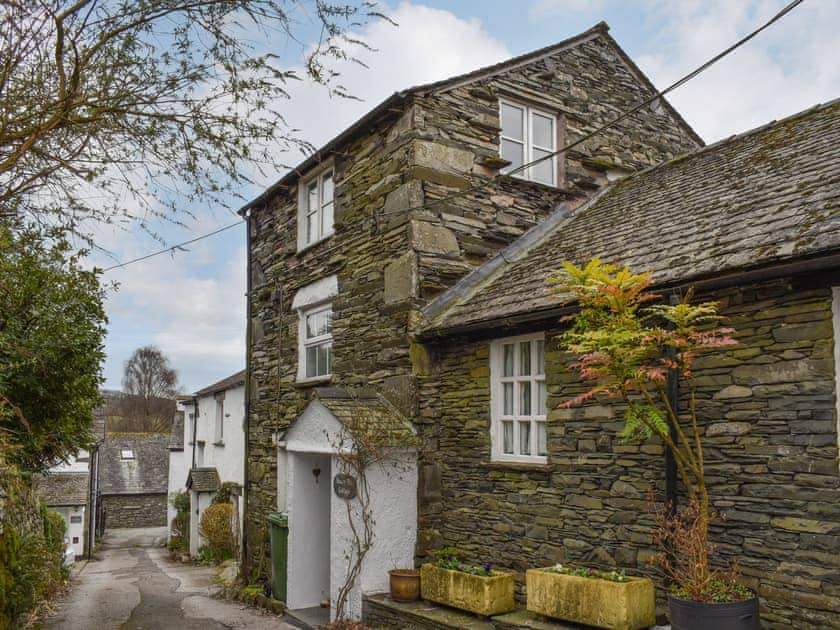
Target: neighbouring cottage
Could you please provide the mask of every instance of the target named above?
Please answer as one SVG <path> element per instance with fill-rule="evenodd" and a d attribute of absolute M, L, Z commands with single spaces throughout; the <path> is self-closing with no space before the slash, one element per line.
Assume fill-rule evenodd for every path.
<path fill-rule="evenodd" d="M 424 375 L 425 350 L 412 338 L 426 304 L 563 206 L 571 212 L 613 180 L 701 147 L 703 142 L 665 100 L 659 100 L 558 158 L 553 157 L 514 176 L 499 174 L 544 156 L 609 121 L 644 98 L 655 95 L 655 88 L 609 35 L 605 23 L 558 44 L 471 73 L 394 94 L 242 209 L 248 221 L 248 366 L 245 573 L 270 573 L 269 515 L 276 511 L 288 513 L 290 550 L 287 574 L 289 586 L 307 581 L 307 587 L 288 591 L 290 609 L 314 606 L 329 598 L 335 616 L 335 602 L 347 567 L 346 506 L 328 493 L 340 471 L 335 452 L 316 439 L 319 425 L 348 428 L 332 399 L 364 400 L 362 414 L 386 404 L 392 422 L 408 417 L 439 448 L 432 430 L 439 418 L 418 397 L 418 375 Z M 445 496 L 435 462 L 420 464 L 419 478 L 422 531 L 417 540 L 414 492 L 402 496 L 402 528 L 375 527 L 374 544 L 354 593 L 387 589 L 387 568 L 409 562 L 428 547 L 429 496 Z M 396 474 L 372 481 L 371 496 L 386 497 L 404 491 Z M 446 399 L 449 404 L 467 407 L 476 391 L 464 389 Z M 313 522 L 300 516 L 308 511 L 324 518 L 318 537 L 306 535 Z M 408 451 L 401 460 L 411 480 L 417 465 Z M 348 612 L 357 617 L 361 612 L 361 597 L 352 596 Z M 468 426 L 488 428 L 488 418 L 477 415 Z M 499 545 L 518 545 L 518 539 L 500 534 Z M 294 562 L 294 553 L 313 557 L 306 566 Z M 488 470 L 481 470 L 482 483 L 488 483 Z M 391 562 L 379 561 L 386 548 Z"/>
<path fill-rule="evenodd" d="M 840 472 L 838 468 L 838 389 L 840 368 L 840 100 L 729 139 L 618 181 L 571 213 L 561 209 L 427 306 L 418 334 L 424 359 L 418 361 L 420 411 L 417 423 L 437 448 L 421 463 L 419 550 L 446 543 L 467 550 L 474 561 L 490 555 L 501 565 L 516 570 L 563 561 L 626 568 L 634 573 L 656 575 L 648 562 L 653 551 L 649 491 L 663 497 L 663 447 L 659 441 L 625 444 L 617 439 L 624 410 L 598 398 L 579 408 L 557 409 L 558 404 L 584 391 L 557 344 L 564 313 L 574 306 L 552 298 L 545 282 L 567 259 L 580 265 L 594 257 L 652 271 L 658 294 L 682 296 L 693 287 L 697 300 L 716 300 L 740 344 L 736 347 L 701 357 L 696 367 L 700 415 L 704 424 L 708 482 L 713 504 L 725 520 L 714 525 L 712 537 L 724 558 L 738 562 L 746 581 L 760 592 L 763 623 L 773 626 L 839 627 L 840 620 Z"/>
<path fill-rule="evenodd" d="M 77 558 L 82 558 L 86 550 L 85 524 L 86 510 L 89 500 L 88 496 L 90 476 L 85 462 L 83 467 L 75 471 L 49 472 L 36 478 L 35 483 L 35 492 L 47 507 L 61 514 L 67 527 L 65 535 Z"/>
<path fill-rule="evenodd" d="M 233 484 L 232 499 L 237 506 L 236 536 L 241 542 L 241 526 L 244 507 L 239 499 L 239 492 L 244 482 L 245 450 L 244 418 L 245 412 L 245 371 L 243 370 L 198 391 L 191 396 L 180 396 L 170 439 L 169 495 L 182 490 L 190 493 L 190 554 L 196 555 L 203 542 L 199 532 L 201 515 L 223 483 Z M 169 524 L 176 515 L 170 503 L 168 518 Z"/>
<path fill-rule="evenodd" d="M 154 527 L 165 526 L 167 517 L 167 494 L 170 434 L 108 433 L 99 448 L 99 491 L 104 529 Z"/>

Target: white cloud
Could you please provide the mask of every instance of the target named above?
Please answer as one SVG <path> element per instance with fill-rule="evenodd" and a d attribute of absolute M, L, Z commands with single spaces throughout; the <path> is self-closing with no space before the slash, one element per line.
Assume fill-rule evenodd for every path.
<path fill-rule="evenodd" d="M 757 126 L 840 96 L 840 42 L 835 33 L 840 20 L 840 2 L 806 2 L 775 24 L 716 65 L 669 96 L 672 103 L 707 141 L 713 141 Z M 636 57 L 636 62 L 662 88 L 727 47 L 765 21 L 783 7 L 785 2 L 732 2 L 728 0 L 688 0 L 673 2 L 649 1 L 649 10 L 663 25 L 645 53 Z"/>

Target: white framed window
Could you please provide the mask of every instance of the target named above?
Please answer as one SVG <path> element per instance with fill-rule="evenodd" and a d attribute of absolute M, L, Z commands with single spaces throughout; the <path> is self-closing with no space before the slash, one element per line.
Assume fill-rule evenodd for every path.
<path fill-rule="evenodd" d="M 332 235 L 334 224 L 334 169 L 330 167 L 322 171 L 310 179 L 302 180 L 299 187 L 298 238 L 298 251 L 320 241 Z"/>
<path fill-rule="evenodd" d="M 224 395 L 223 393 L 216 396 L 215 401 L 215 430 L 214 443 L 222 443 L 224 436 Z"/>
<path fill-rule="evenodd" d="M 544 333 L 505 338 L 493 341 L 490 348 L 491 376 L 491 459 L 498 461 L 545 463 L 547 459 L 546 418 L 545 345 Z"/>
<path fill-rule="evenodd" d="M 557 115 L 522 104 L 502 99 L 499 101 L 500 115 L 500 156 L 511 163 L 502 172 L 507 172 L 548 155 L 557 150 Z M 557 156 L 553 157 L 516 173 L 515 176 L 549 185 L 556 186 L 558 177 Z"/>
<path fill-rule="evenodd" d="M 299 344 L 300 348 L 299 359 L 299 380 L 323 379 L 331 376 L 332 364 L 332 323 L 333 315 L 331 303 L 327 303 L 300 310 Z"/>
<path fill-rule="evenodd" d="M 126 460 L 131 460 L 135 458 L 134 453 L 132 449 L 121 449 L 121 459 Z"/>

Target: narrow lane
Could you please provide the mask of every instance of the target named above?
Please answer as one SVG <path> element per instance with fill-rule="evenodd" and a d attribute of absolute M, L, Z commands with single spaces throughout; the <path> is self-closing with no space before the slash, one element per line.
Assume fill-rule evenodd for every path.
<path fill-rule="evenodd" d="M 170 561 L 165 550 L 159 546 L 159 531 L 115 531 L 106 539 L 97 560 L 77 567 L 68 594 L 63 597 L 53 615 L 45 620 L 44 627 L 50 630 L 151 630 L 168 629 L 187 630 L 198 629 L 217 630 L 229 628 L 240 629 L 294 630 L 295 627 L 272 615 L 215 597 L 220 587 L 214 582 L 215 570 L 210 567 L 183 564 Z"/>

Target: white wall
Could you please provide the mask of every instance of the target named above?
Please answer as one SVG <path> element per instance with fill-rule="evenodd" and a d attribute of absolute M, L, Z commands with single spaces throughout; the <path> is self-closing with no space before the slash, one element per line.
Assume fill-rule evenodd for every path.
<path fill-rule="evenodd" d="M 171 526 L 172 519 L 176 516 L 176 510 L 169 501 L 173 493 L 186 490 L 186 483 L 191 465 L 192 452 L 191 437 L 191 430 L 192 421 L 189 416 L 193 411 L 192 403 L 178 402 L 176 408 L 184 413 L 183 441 L 184 451 L 170 451 L 169 460 L 168 495 L 167 520 L 167 528 Z M 168 536 L 171 536 L 171 530 L 168 529 Z"/>
<path fill-rule="evenodd" d="M 279 449 L 278 463 L 285 462 L 286 502 L 289 518 L 288 605 L 290 610 L 318 604 L 312 600 L 316 585 L 307 581 L 327 562 L 329 566 L 329 592 L 332 605 L 331 618 L 335 618 L 335 603 L 348 567 L 347 556 L 352 553 L 353 540 L 348 521 L 347 503 L 333 492 L 333 477 L 342 472 L 336 447 L 342 426 L 318 400 L 310 403 L 287 434 L 285 453 Z M 414 452 L 395 453 L 394 460 L 370 467 L 367 473 L 375 538 L 363 564 L 359 580 L 351 592 L 346 611 L 352 618 L 361 619 L 361 594 L 388 591 L 388 569 L 413 566 L 417 517 L 417 470 Z M 311 541 L 323 539 L 325 532 L 322 524 L 324 496 L 320 493 L 327 493 L 329 504 L 329 560 L 324 559 L 326 544 L 313 556 L 310 551 Z M 316 489 L 312 472 L 313 462 L 329 462 L 330 476 L 325 484 L 326 464 L 321 463 L 322 475 Z M 350 504 L 359 523 L 359 500 L 352 500 Z"/>
<path fill-rule="evenodd" d="M 84 545 L 85 541 L 84 532 L 84 525 L 85 505 L 78 506 L 54 507 L 49 508 L 61 514 L 67 526 L 67 528 L 65 536 L 68 540 L 75 553 L 76 559 L 81 559 L 84 554 Z M 77 523 L 72 523 L 72 517 L 76 517 Z"/>

